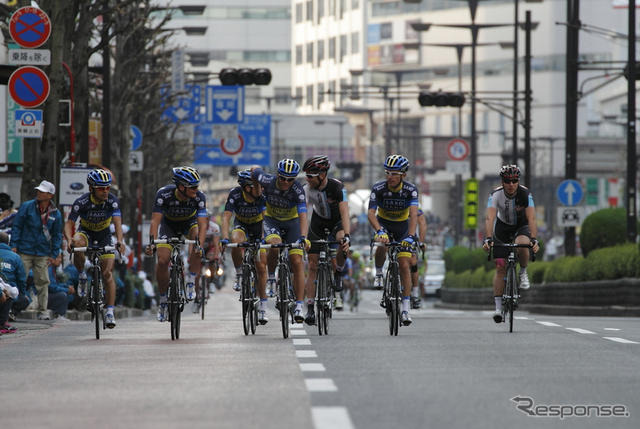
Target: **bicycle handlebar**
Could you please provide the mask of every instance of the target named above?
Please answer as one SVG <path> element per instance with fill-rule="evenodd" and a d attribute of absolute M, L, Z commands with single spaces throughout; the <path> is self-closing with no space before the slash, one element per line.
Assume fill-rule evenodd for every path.
<path fill-rule="evenodd" d="M 493 256 L 493 248 L 495 247 L 512 249 L 517 248 L 525 248 L 532 249 L 533 245 L 529 244 L 507 243 L 494 243 L 489 248 L 488 258 L 489 262 Z M 530 252 L 531 261 L 535 261 L 535 252 Z"/>
<path fill-rule="evenodd" d="M 176 238 L 176 237 L 168 239 L 153 239 L 153 237 L 151 237 L 150 244 L 198 244 L 198 240 L 185 239 L 181 238 Z"/>
<path fill-rule="evenodd" d="M 274 244 L 260 244 L 259 249 L 277 248 L 304 248 L 303 244 L 295 243 L 278 243 Z M 230 243 L 224 246 L 226 247 L 231 248 L 243 248 L 254 247 L 254 243 L 245 242 L 240 243 Z"/>
<path fill-rule="evenodd" d="M 108 252 L 112 251 L 117 250 L 115 246 L 93 247 L 89 246 L 86 246 L 82 247 L 72 247 L 71 250 L 72 253 L 77 252 L 81 253 L 93 250 L 95 251 Z"/>

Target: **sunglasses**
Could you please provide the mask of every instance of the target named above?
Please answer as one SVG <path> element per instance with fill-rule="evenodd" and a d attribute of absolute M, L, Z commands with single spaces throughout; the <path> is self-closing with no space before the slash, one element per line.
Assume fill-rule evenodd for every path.
<path fill-rule="evenodd" d="M 504 178 L 503 183 L 510 184 L 514 184 L 519 182 L 519 179 L 505 179 Z"/>
<path fill-rule="evenodd" d="M 389 176 L 391 175 L 396 176 L 400 176 L 404 173 L 399 172 L 385 171 L 385 174 Z"/>
<path fill-rule="evenodd" d="M 277 178 L 281 181 L 286 182 L 292 182 L 296 179 L 294 178 L 287 178 L 280 176 Z"/>
<path fill-rule="evenodd" d="M 187 186 L 184 188 L 189 189 L 197 190 L 199 186 L 200 185 L 197 185 L 193 186 Z"/>
<path fill-rule="evenodd" d="M 92 188 L 96 190 L 97 191 L 106 191 L 110 190 L 110 186 L 97 186 Z"/>
<path fill-rule="evenodd" d="M 310 173 L 305 175 L 307 176 L 305 177 L 310 178 L 315 178 L 319 176 L 319 173 L 313 174 L 314 173 Z"/>

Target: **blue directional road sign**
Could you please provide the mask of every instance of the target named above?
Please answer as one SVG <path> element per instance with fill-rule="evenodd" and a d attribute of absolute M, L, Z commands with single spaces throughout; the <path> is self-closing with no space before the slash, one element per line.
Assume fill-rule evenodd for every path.
<path fill-rule="evenodd" d="M 244 86 L 218 86 L 208 85 L 206 88 L 206 108 L 207 110 L 205 122 L 217 124 L 241 124 L 244 120 L 244 97 L 245 95 Z"/>
<path fill-rule="evenodd" d="M 582 185 L 577 180 L 568 179 L 561 182 L 557 189 L 557 196 L 559 200 L 563 205 L 568 206 L 574 206 L 578 204 L 582 199 L 584 193 Z"/>
<path fill-rule="evenodd" d="M 202 116 L 200 112 L 201 100 L 201 87 L 198 85 L 185 85 L 186 94 L 177 96 L 173 103 L 169 105 L 169 98 L 171 95 L 171 88 L 167 86 L 162 87 L 160 91 L 162 102 L 161 107 L 165 109 L 160 118 L 171 122 L 190 123 L 196 124 L 201 122 Z"/>
<path fill-rule="evenodd" d="M 245 121 L 238 125 L 238 140 L 228 143 L 214 137 L 216 124 L 201 124 L 195 127 L 194 135 L 195 149 L 194 159 L 195 164 L 205 164 L 221 166 L 244 165 L 267 165 L 270 160 L 270 147 L 271 115 L 245 115 Z M 237 148 L 239 152 L 235 153 L 233 148 Z"/>
<path fill-rule="evenodd" d="M 136 126 L 131 124 L 130 128 L 131 146 L 130 150 L 133 151 L 138 150 L 141 145 L 143 140 L 143 136 L 141 130 Z"/>

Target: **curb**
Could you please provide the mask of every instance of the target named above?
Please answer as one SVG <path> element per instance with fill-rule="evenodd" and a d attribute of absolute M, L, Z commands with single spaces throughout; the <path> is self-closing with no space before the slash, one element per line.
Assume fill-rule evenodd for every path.
<path fill-rule="evenodd" d="M 144 315 L 144 311 L 136 308 L 120 307 L 115 307 L 114 310 L 115 319 L 135 317 L 140 317 Z M 91 320 L 91 314 L 87 311 L 68 310 L 65 317 L 72 321 L 79 320 L 88 321 L 86 320 Z M 17 320 L 38 320 L 38 316 L 39 312 L 34 310 L 24 310 L 17 316 Z M 55 320 L 51 310 L 47 310 L 51 320 Z"/>

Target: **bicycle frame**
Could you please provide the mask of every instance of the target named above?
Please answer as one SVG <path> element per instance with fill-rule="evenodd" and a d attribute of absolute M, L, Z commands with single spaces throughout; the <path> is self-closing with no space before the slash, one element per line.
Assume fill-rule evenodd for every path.
<path fill-rule="evenodd" d="M 241 270 L 242 274 L 241 296 L 240 299 L 242 303 L 243 329 L 246 336 L 250 330 L 252 334 L 255 334 L 258 316 L 258 299 L 256 298 L 257 278 L 258 280 L 255 264 L 256 258 L 259 254 L 259 249 L 270 247 L 266 245 L 261 245 L 259 241 L 254 242 L 232 243 L 225 246 L 232 248 L 244 248 Z"/>
<path fill-rule="evenodd" d="M 389 319 L 389 327 L 390 335 L 394 336 L 398 336 L 398 328 L 400 324 L 400 306 L 402 298 L 402 293 L 400 289 L 401 285 L 397 256 L 402 247 L 401 242 L 393 242 L 386 243 L 374 242 L 371 246 L 372 252 L 374 247 L 386 246 L 387 257 L 389 261 L 385 276 L 383 292 L 383 299 L 385 303 L 385 309 Z"/>
<path fill-rule="evenodd" d="M 316 307 L 318 331 L 319 335 L 328 335 L 328 329 L 329 319 L 332 318 L 332 312 L 334 293 L 334 283 L 332 258 L 333 260 L 331 245 L 340 243 L 337 241 L 329 241 L 330 232 L 325 228 L 325 239 L 312 241 L 313 244 L 319 244 L 321 247 L 319 254 L 317 271 L 315 301 Z"/>

